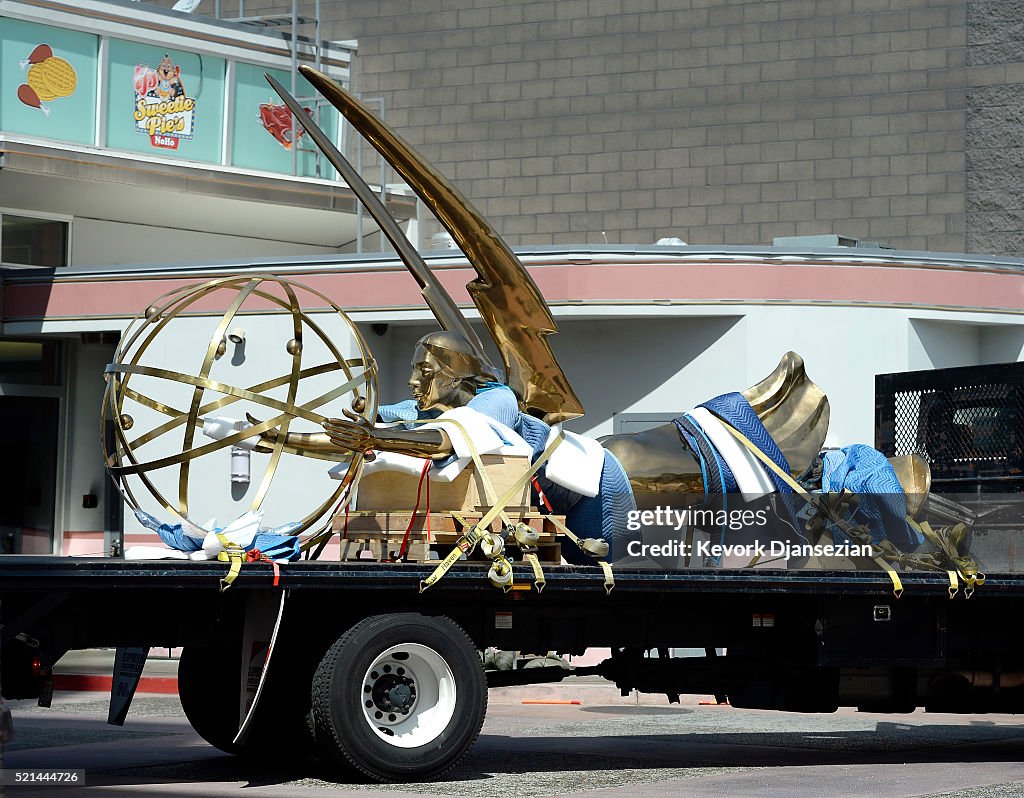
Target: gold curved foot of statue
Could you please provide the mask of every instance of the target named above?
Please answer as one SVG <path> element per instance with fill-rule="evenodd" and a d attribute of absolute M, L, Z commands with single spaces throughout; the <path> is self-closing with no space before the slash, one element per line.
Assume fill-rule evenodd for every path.
<path fill-rule="evenodd" d="M 829 418 L 829 404 L 826 394 L 806 375 L 803 359 L 795 352 L 787 352 L 773 371 L 764 379 L 742 392 L 786 457 L 795 474 L 802 472 L 822 448 L 827 433 Z M 678 504 L 680 494 L 703 494 L 703 481 L 699 463 L 681 441 L 676 426 L 670 423 L 637 433 L 610 436 L 601 442 L 624 465 L 639 508 L 648 508 L 670 503 Z"/>

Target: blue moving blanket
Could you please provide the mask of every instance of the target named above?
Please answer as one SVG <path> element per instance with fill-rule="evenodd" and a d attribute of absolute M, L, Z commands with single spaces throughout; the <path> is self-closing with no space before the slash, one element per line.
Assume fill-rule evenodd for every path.
<path fill-rule="evenodd" d="M 882 453 L 864 444 L 855 444 L 838 450 L 825 451 L 823 458 L 822 493 L 837 493 L 845 490 L 859 495 L 860 500 L 850 520 L 857 525 L 863 524 L 868 527 L 875 542 L 887 539 L 903 551 L 912 551 L 923 542 L 923 538 L 906 521 L 906 497 L 891 465 Z M 836 542 L 847 540 L 839 530 L 832 530 Z"/>

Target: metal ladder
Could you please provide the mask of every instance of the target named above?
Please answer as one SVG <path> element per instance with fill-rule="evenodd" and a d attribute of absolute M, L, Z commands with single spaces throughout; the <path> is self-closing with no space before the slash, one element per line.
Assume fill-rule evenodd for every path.
<path fill-rule="evenodd" d="M 291 82 L 290 91 L 300 105 L 313 107 L 315 123 L 321 125 L 321 107 L 331 105 L 326 99 L 318 95 L 298 96 L 298 71 L 299 55 L 303 47 L 312 57 L 313 66 L 320 71 L 324 44 L 321 32 L 321 0 L 313 0 L 313 17 L 305 17 L 298 14 L 299 0 L 291 0 L 291 12 L 246 16 L 245 11 L 245 0 L 237 0 L 237 16 L 224 16 L 221 0 L 214 0 L 214 15 L 218 19 L 266 28 L 280 28 L 290 43 L 291 65 Z M 292 175 L 299 176 L 299 151 L 313 154 L 315 177 L 324 177 L 325 167 L 330 168 L 319 149 L 312 147 L 299 147 L 296 140 L 297 122 L 293 116 L 292 125 Z M 342 126 L 342 151 L 351 151 L 356 171 L 362 173 L 364 166 L 364 148 L 367 144 L 359 134 L 354 135 L 343 119 L 339 119 Z M 379 107 L 379 117 L 385 120 L 386 110 L 384 97 L 362 97 L 355 90 L 355 60 L 349 62 L 349 79 L 347 88 L 366 104 Z M 356 252 L 364 252 L 364 237 L 363 228 L 364 208 L 357 202 L 356 213 Z M 389 166 L 383 158 L 379 158 L 379 185 L 382 203 L 387 201 L 387 182 Z M 298 32 L 301 27 L 312 25 L 314 29 L 312 38 Z M 380 232 L 380 251 L 384 251 L 388 246 L 385 236 Z"/>

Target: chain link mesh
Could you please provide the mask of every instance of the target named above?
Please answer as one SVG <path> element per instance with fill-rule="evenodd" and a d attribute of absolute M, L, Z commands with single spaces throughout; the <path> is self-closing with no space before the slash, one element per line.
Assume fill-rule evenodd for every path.
<path fill-rule="evenodd" d="M 934 488 L 944 491 L 970 492 L 981 483 L 999 481 L 1001 490 L 1024 490 L 1024 364 L 1001 364 L 997 365 L 884 375 L 876 377 L 876 447 L 888 456 L 919 454 L 930 464 Z"/>

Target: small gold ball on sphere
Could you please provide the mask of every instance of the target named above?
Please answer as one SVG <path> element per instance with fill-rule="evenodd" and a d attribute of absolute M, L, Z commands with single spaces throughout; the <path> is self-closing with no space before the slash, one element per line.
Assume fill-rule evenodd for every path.
<path fill-rule="evenodd" d="M 156 319 L 159 314 L 159 308 L 154 305 L 148 306 L 145 312 L 145 316 L 147 320 L 152 321 Z"/>
<path fill-rule="evenodd" d="M 290 339 L 286 345 L 286 350 L 288 354 L 294 356 L 302 352 L 302 342 L 295 339 Z"/>
<path fill-rule="evenodd" d="M 132 428 L 134 424 L 134 420 L 132 416 L 128 414 L 122 414 L 120 417 L 120 423 L 123 429 L 128 430 Z"/>
<path fill-rule="evenodd" d="M 353 411 L 357 413 L 364 413 L 366 406 L 366 398 L 362 396 L 359 396 L 354 398 L 351 404 Z"/>

